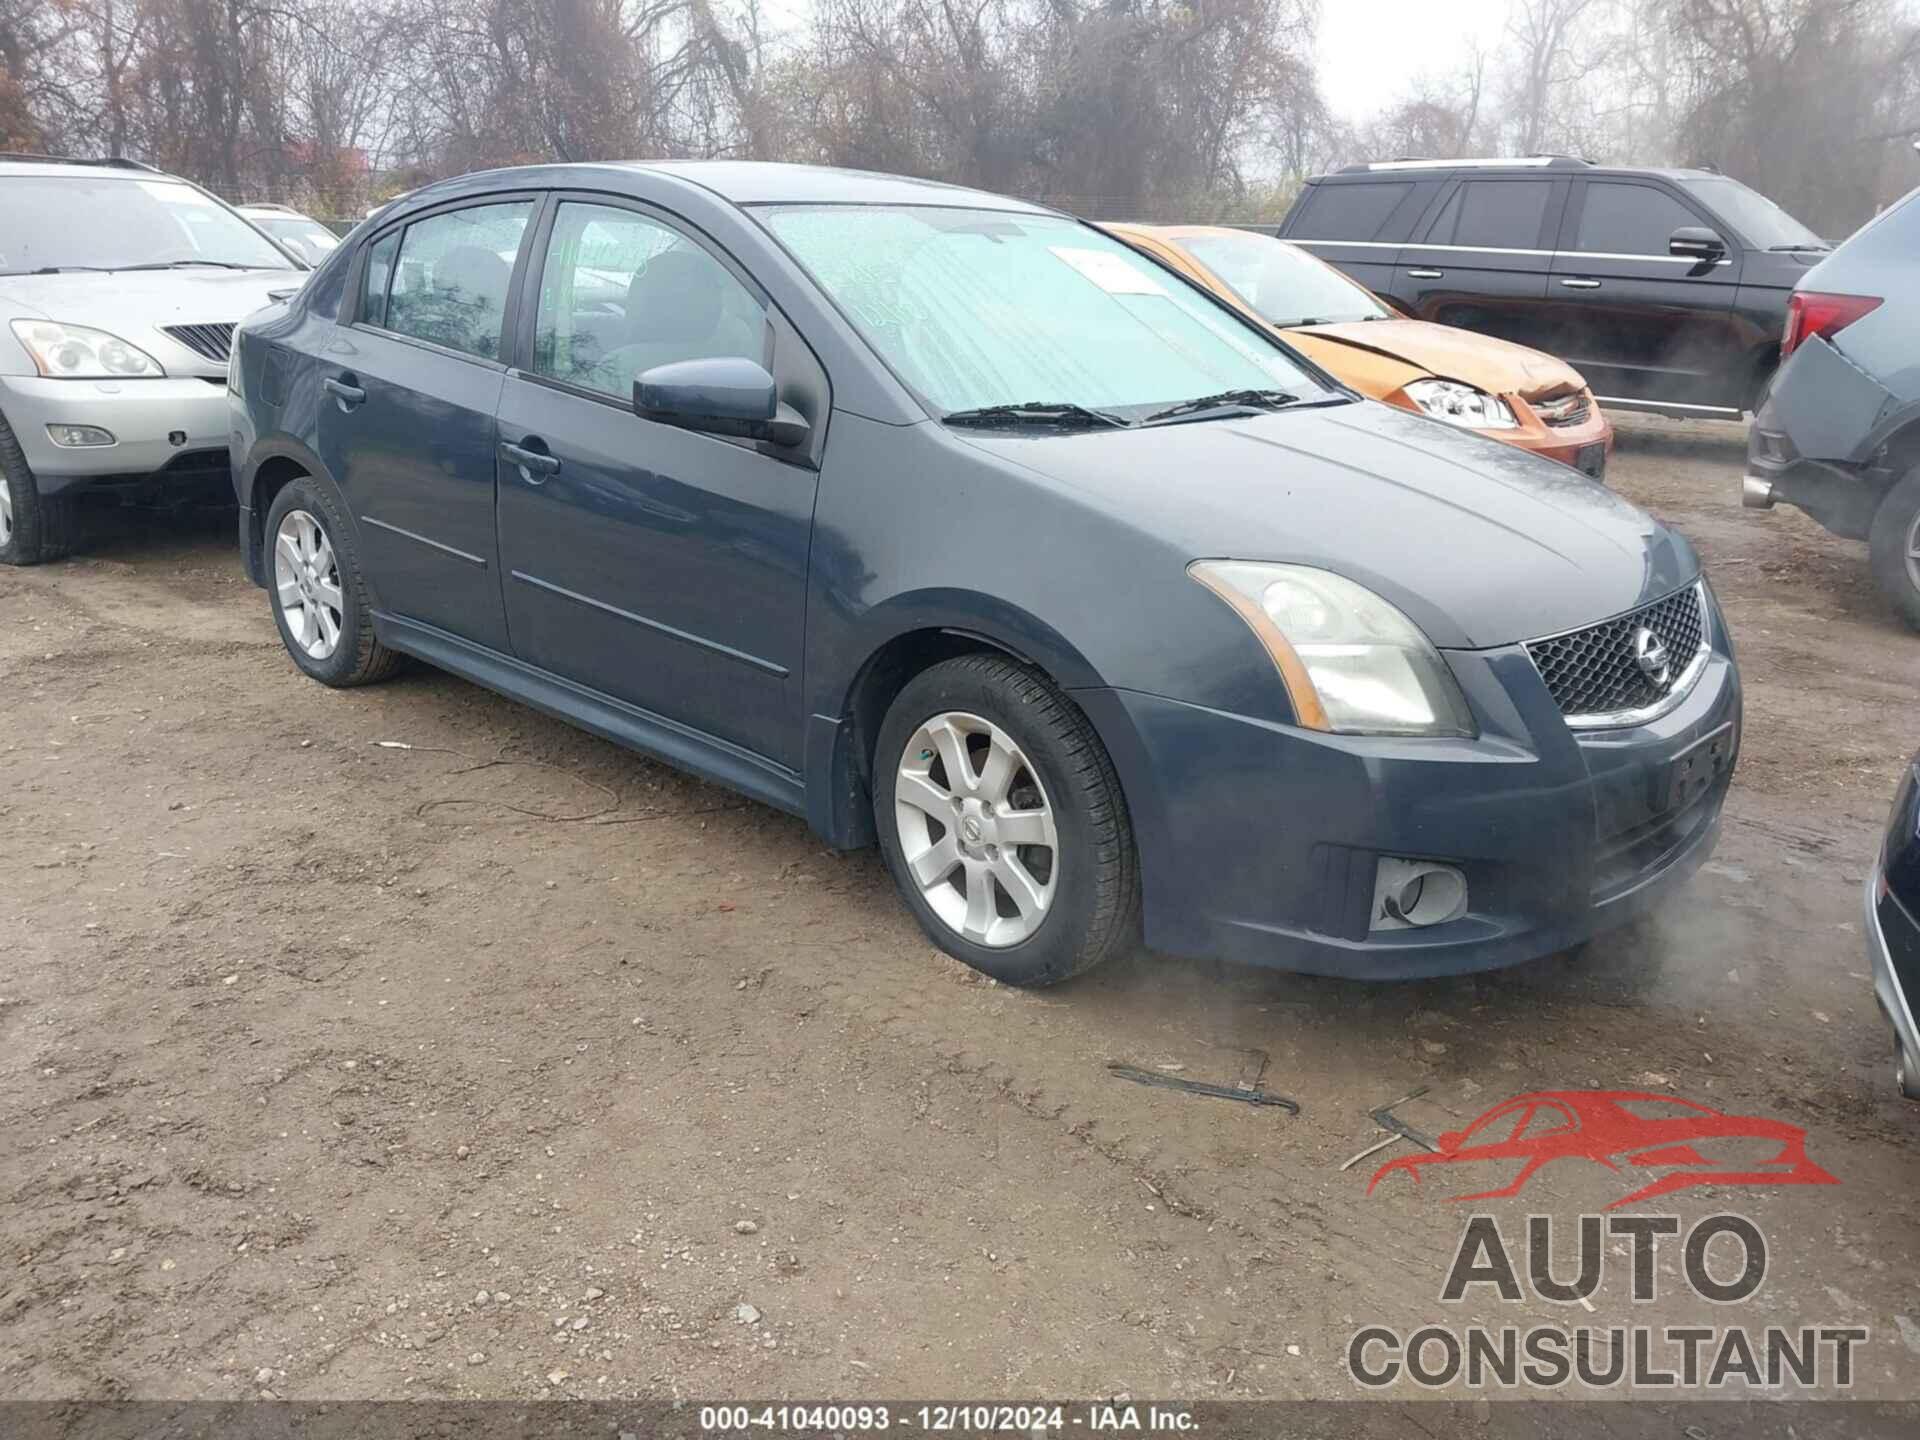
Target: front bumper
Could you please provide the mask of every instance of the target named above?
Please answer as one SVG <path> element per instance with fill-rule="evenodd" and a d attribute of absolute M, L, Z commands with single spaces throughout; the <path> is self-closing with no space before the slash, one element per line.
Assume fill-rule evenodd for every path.
<path fill-rule="evenodd" d="M 1865 886 L 1864 902 L 1865 936 L 1877 1000 L 1891 1027 L 1903 1057 L 1905 1073 L 1912 1083 L 1920 1083 L 1920 1027 L 1916 1024 L 1910 996 L 1920 987 L 1920 925 L 1885 887 L 1883 879 L 1884 856 L 1871 867 Z"/>
<path fill-rule="evenodd" d="M 1076 696 L 1109 742 L 1129 804 L 1142 860 L 1146 941 L 1153 949 L 1353 978 L 1391 980 L 1494 969 L 1568 949 L 1654 905 L 1699 867 L 1712 851 L 1738 745 L 1742 694 L 1734 661 L 1719 640 L 1698 683 L 1679 707 L 1644 726 L 1576 734 L 1567 728 L 1522 646 L 1447 655 L 1483 726 L 1475 740 L 1338 736 L 1308 731 L 1133 692 L 1093 691 Z M 1372 929 L 1375 870 L 1383 856 L 1455 865 L 1468 881 L 1467 913 L 1428 928 Z M 1662 808 L 1676 757 L 1716 735 L 1726 741 L 1727 764 L 1705 791 L 1670 811 Z"/>
<path fill-rule="evenodd" d="M 0 375 L 0 410 L 18 439 L 41 492 L 51 494 L 103 481 L 141 479 L 165 473 L 204 474 L 225 466 L 228 440 L 228 411 L 224 377 L 173 376 L 154 380 L 98 381 Z M 83 448 L 56 446 L 47 429 L 52 424 L 86 425 L 106 429 L 115 437 L 114 445 Z"/>
<path fill-rule="evenodd" d="M 1610 459 L 1614 443 L 1614 431 L 1610 420 L 1589 395 L 1588 418 L 1572 426 L 1550 426 L 1545 423 L 1522 397 L 1506 396 L 1506 401 L 1521 424 L 1516 430 L 1484 433 L 1576 469 L 1582 469 L 1590 465 L 1590 456 L 1599 455 L 1598 469 L 1588 471 L 1596 479 L 1603 479 L 1606 461 Z"/>

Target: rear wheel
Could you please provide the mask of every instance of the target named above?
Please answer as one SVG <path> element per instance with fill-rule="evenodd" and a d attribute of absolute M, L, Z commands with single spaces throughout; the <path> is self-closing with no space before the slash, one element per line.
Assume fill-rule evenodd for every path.
<path fill-rule="evenodd" d="M 1920 467 L 1915 468 L 1887 494 L 1876 511 L 1869 534 L 1870 560 L 1875 580 L 1894 602 L 1910 625 L 1920 630 Z"/>
<path fill-rule="evenodd" d="M 1004 657 L 972 654 L 934 666 L 908 683 L 887 713 L 877 744 L 874 790 L 875 817 L 884 857 L 908 904 L 933 942 L 968 965 L 1005 982 L 1025 986 L 1049 985 L 1095 966 L 1130 944 L 1137 929 L 1138 877 L 1134 845 L 1117 777 L 1101 742 L 1077 707 L 1037 672 Z"/>
<path fill-rule="evenodd" d="M 304 673 L 328 686 L 343 688 L 381 681 L 397 669 L 402 657 L 380 644 L 374 636 L 369 600 L 351 535 L 328 491 L 309 477 L 287 484 L 276 497 L 266 519 L 268 585 L 275 622 L 290 656 Z"/>
<path fill-rule="evenodd" d="M 16 438 L 4 419 L 0 417 L 0 563 L 22 567 L 63 558 L 72 550 L 77 517 L 75 504 L 70 497 L 42 495 Z"/>

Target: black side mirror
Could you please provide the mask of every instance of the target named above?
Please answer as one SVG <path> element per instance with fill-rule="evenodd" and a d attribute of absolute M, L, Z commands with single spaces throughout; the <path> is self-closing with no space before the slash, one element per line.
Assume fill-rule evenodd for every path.
<path fill-rule="evenodd" d="M 1724 256 L 1727 248 L 1725 242 L 1712 230 L 1705 227 L 1688 226 L 1679 228 L 1672 232 L 1669 241 L 1669 254 L 1675 257 L 1703 260 L 1716 260 Z"/>
<path fill-rule="evenodd" d="M 654 367 L 636 377 L 633 387 L 633 407 L 640 417 L 696 431 L 761 440 L 790 448 L 804 444 L 810 433 L 808 421 L 790 406 L 779 402 L 775 380 L 762 365 L 741 357 L 723 357 L 674 362 Z"/>

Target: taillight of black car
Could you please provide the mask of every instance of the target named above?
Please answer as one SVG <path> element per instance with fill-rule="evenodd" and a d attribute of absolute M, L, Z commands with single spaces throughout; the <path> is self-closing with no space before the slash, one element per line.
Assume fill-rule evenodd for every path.
<path fill-rule="evenodd" d="M 1781 357 L 1783 361 L 1807 338 L 1816 335 L 1829 340 L 1846 327 L 1878 308 L 1884 302 L 1878 297 L 1805 291 L 1796 291 L 1789 298 L 1787 319 L 1781 346 Z"/>

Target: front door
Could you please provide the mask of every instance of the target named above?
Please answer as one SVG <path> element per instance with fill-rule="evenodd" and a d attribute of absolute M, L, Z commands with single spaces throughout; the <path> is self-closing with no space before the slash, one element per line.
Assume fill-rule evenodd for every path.
<path fill-rule="evenodd" d="M 495 540 L 495 415 L 503 379 L 503 323 L 514 265 L 536 201 L 527 198 L 432 213 L 378 238 L 368 251 L 353 323 L 337 329 L 322 354 L 319 449 L 350 505 L 378 607 L 498 650 L 508 647 Z"/>
<path fill-rule="evenodd" d="M 1640 181 L 1586 180 L 1570 206 L 1550 284 L 1553 341 L 1547 347 L 1581 371 L 1598 396 L 1688 408 L 1738 410 L 1752 381 L 1732 309 L 1742 267 L 1734 240 L 1722 231 L 1730 252 L 1718 261 L 1675 257 L 1668 252 L 1672 232 L 1683 227 L 1720 228 L 1664 187 Z"/>
<path fill-rule="evenodd" d="M 526 292 L 536 313 L 527 365 L 508 373 L 499 404 L 499 535 L 509 628 L 516 653 L 529 663 L 790 767 L 800 764 L 802 662 L 808 553 L 816 484 L 813 470 L 762 454 L 756 445 L 640 419 L 631 408 L 633 380 L 647 368 L 682 360 L 740 355 L 772 368 L 772 329 L 763 299 L 728 264 L 668 218 L 649 210 L 563 199 L 544 228 L 540 268 Z"/>

